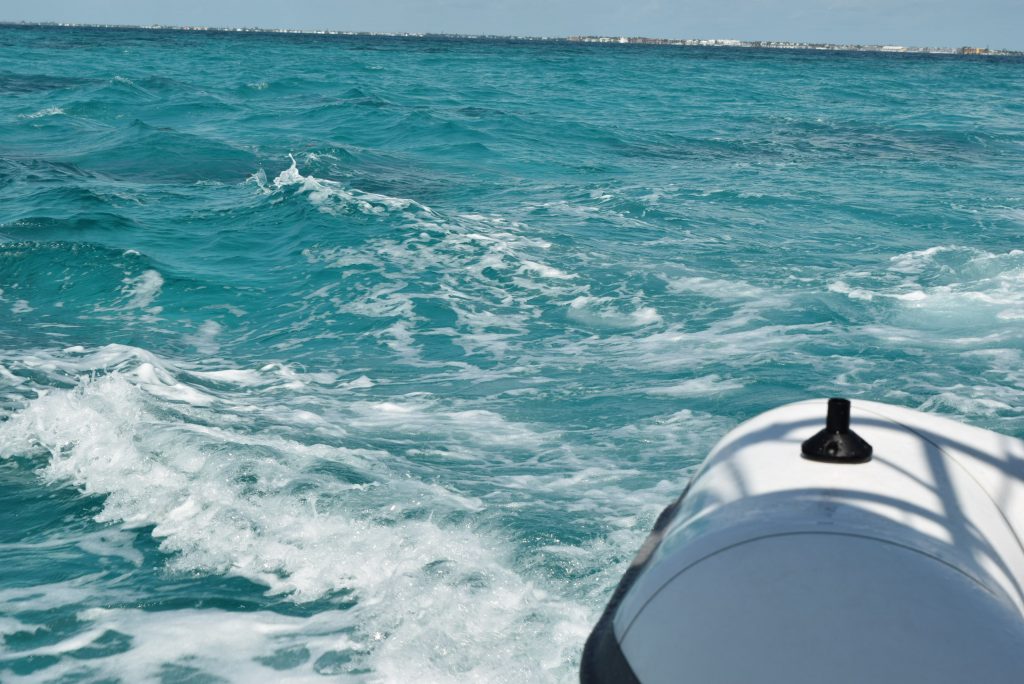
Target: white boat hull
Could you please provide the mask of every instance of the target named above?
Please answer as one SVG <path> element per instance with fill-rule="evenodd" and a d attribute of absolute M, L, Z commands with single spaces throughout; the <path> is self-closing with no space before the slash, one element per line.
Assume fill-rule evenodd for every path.
<path fill-rule="evenodd" d="M 875 449 L 867 463 L 821 463 L 801 457 L 801 444 L 824 426 L 826 401 L 816 400 L 779 407 L 739 426 L 716 446 L 682 498 L 665 513 L 628 573 L 587 645 L 580 677 L 584 682 L 787 682 L 926 682 L 931 683 L 1024 682 L 1024 442 L 929 414 L 862 400 L 852 404 L 852 428 Z"/>

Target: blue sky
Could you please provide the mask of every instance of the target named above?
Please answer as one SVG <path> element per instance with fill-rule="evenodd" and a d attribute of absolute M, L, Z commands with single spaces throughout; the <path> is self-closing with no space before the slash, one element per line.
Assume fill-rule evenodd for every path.
<path fill-rule="evenodd" d="M 393 0 L 5 0 L 0 3 L 0 20 L 231 26 L 248 26 L 369 31 L 448 32 L 551 36 L 582 34 L 789 40 L 815 42 L 842 42 L 937 46 L 973 45 L 1024 50 L 1024 0 Z"/>

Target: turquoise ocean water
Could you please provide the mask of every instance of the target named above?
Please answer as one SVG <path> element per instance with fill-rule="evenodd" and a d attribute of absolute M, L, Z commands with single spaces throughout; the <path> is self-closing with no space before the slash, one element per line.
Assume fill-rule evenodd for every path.
<path fill-rule="evenodd" d="M 1024 437 L 1024 61 L 1005 59 L 455 40 L 0 27 L 0 679 L 5 682 L 288 681 L 501 682 L 571 681 L 586 635 L 658 511 L 679 493 L 709 447 L 736 423 L 783 402 L 834 394 L 894 402 Z"/>

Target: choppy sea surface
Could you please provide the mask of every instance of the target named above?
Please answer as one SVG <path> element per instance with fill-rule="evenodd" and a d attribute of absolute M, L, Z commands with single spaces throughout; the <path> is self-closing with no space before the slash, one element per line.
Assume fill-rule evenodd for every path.
<path fill-rule="evenodd" d="M 658 511 L 677 496 L 709 448 L 733 425 L 783 402 L 834 394 L 893 402 L 1024 437 L 1024 61 L 1008 59 L 454 40 L 6 27 L 0 31 L 0 675 L 4 682 L 204 682 L 238 681 L 533 682 L 573 680 L 585 637 Z"/>

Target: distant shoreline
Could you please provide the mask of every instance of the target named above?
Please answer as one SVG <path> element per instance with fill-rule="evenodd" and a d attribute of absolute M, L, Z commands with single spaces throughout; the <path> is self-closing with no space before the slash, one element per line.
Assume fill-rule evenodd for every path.
<path fill-rule="evenodd" d="M 533 42 L 602 44 L 613 45 L 659 45 L 685 47 L 720 47 L 820 51 L 947 55 L 1024 56 L 1024 51 L 985 48 L 966 46 L 957 48 L 943 47 L 919 47 L 895 45 L 874 45 L 796 42 L 792 41 L 747 41 L 730 39 L 662 38 L 615 36 L 572 36 L 550 37 L 503 35 L 435 33 L 349 31 L 322 29 L 282 29 L 251 27 L 217 27 L 182 25 L 157 25 L 104 24 L 59 22 L 22 22 L 0 21 L 0 27 L 17 27 L 158 30 L 221 33 L 254 33 L 271 34 L 421 38 L 437 38 L 471 40 L 515 40 Z"/>

